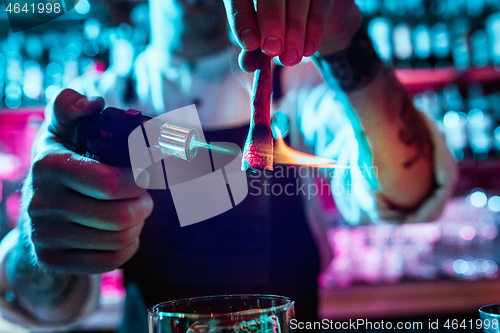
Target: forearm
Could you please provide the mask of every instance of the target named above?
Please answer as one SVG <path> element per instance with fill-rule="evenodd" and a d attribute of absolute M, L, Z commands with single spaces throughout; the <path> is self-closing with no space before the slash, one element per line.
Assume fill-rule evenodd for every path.
<path fill-rule="evenodd" d="M 384 67 L 371 46 L 368 36 L 360 30 L 351 38 L 351 44 L 345 49 L 323 56 L 317 56 L 316 60 L 326 80 L 333 86 L 340 86 L 345 92 L 354 111 L 354 127 L 361 131 L 367 143 L 371 156 L 371 164 L 377 171 L 378 194 L 390 206 L 402 209 L 411 209 L 417 207 L 431 192 L 434 184 L 432 152 L 433 148 L 429 130 L 425 124 L 420 113 L 413 107 L 411 99 L 403 87 L 389 70 Z M 360 140 L 360 150 L 365 148 Z"/>
<path fill-rule="evenodd" d="M 423 115 L 414 108 L 412 101 L 404 89 L 391 72 L 382 67 L 373 81 L 364 88 L 347 93 L 349 100 L 358 119 L 364 135 L 368 143 L 372 158 L 372 166 L 377 168 L 377 181 L 382 199 L 387 200 L 389 204 L 399 208 L 410 209 L 417 207 L 429 194 L 432 190 L 434 185 L 433 148 L 429 130 L 423 119 Z"/>
<path fill-rule="evenodd" d="M 47 271 L 38 266 L 30 240 L 31 228 L 28 215 L 25 210 L 21 215 L 19 226 L 4 238 L 0 246 L 0 306 L 3 317 L 15 323 L 34 328 L 53 328 L 64 327 L 73 324 L 79 319 L 93 311 L 98 305 L 99 281 L 98 276 L 92 276 L 63 274 Z M 24 191 L 30 190 L 25 186 Z"/>
<path fill-rule="evenodd" d="M 17 246 L 12 246 L 3 259 L 0 268 L 0 289 L 1 293 L 0 308 L 3 317 L 11 322 L 31 328 L 44 329 L 53 329 L 71 326 L 83 317 L 89 314 L 96 308 L 98 299 L 96 293 L 99 289 L 97 276 L 70 276 L 66 274 L 59 274 L 45 271 L 33 265 L 25 258 L 20 258 Z M 7 250 L 2 243 L 2 250 Z"/>

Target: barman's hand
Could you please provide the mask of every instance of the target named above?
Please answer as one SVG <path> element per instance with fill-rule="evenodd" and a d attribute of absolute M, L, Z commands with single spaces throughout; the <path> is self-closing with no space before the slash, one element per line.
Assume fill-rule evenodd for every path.
<path fill-rule="evenodd" d="M 101 97 L 92 101 L 72 90 L 62 90 L 51 107 L 46 108 L 46 117 L 34 142 L 32 167 L 24 183 L 19 221 L 16 229 L 11 231 L 2 241 L 0 247 L 0 310 L 3 317 L 10 321 L 31 328 L 55 329 L 68 328 L 97 308 L 99 293 L 99 276 L 94 274 L 112 270 L 126 262 L 138 250 L 140 233 L 145 220 L 152 211 L 152 200 L 145 190 L 135 184 L 130 169 L 112 167 L 83 157 L 73 152 L 76 142 L 77 127 L 81 118 L 100 112 L 104 106 L 104 101 Z M 143 179 L 138 181 L 148 182 L 148 175 Z"/>
<path fill-rule="evenodd" d="M 303 56 L 311 56 L 317 51 L 324 56 L 346 48 L 362 22 L 361 16 L 357 7 L 352 0 L 256 0 L 256 12 L 254 8 L 253 0 L 224 0 L 230 26 L 240 45 L 246 51 L 253 51 L 260 47 L 266 54 L 273 57 L 278 56 L 284 65 L 294 65 L 300 62 Z"/>
<path fill-rule="evenodd" d="M 349 117 L 355 131 L 359 149 L 365 158 L 361 163 L 378 168 L 377 184 L 372 184 L 373 195 L 377 198 L 377 207 L 384 207 L 402 212 L 401 216 L 417 210 L 440 184 L 435 182 L 434 145 L 429 126 L 423 115 L 415 109 L 407 92 L 390 70 L 384 67 L 373 48 L 370 39 L 362 25 L 362 17 L 353 0 L 256 0 L 255 8 L 252 0 L 224 0 L 229 23 L 243 51 L 240 57 L 240 65 L 243 70 L 252 71 L 254 64 L 250 51 L 260 48 L 270 56 L 278 56 L 283 64 L 291 66 L 299 63 L 303 56 L 313 56 L 323 77 L 332 89 L 342 88 L 346 94 L 355 114 Z"/>
<path fill-rule="evenodd" d="M 52 271 L 77 274 L 90 274 L 106 272 L 119 267 L 134 255 L 139 245 L 139 236 L 145 220 L 151 213 L 153 205 L 152 200 L 146 190 L 136 185 L 130 168 L 116 168 L 81 156 L 73 152 L 75 146 L 77 125 L 82 117 L 100 112 L 104 106 L 104 101 L 101 97 L 91 101 L 72 90 L 66 89 L 61 92 L 54 102 L 53 111 L 46 121 L 46 131 L 42 131 L 36 142 L 31 177 L 32 187 L 23 194 L 32 229 L 31 238 L 40 267 Z M 148 185 L 147 173 L 137 179 Z"/>

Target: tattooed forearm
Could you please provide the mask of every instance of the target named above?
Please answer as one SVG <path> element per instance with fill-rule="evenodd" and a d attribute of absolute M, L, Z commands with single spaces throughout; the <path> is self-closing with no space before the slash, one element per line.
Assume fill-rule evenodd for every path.
<path fill-rule="evenodd" d="M 432 154 L 432 142 L 430 136 L 429 130 L 423 120 L 413 106 L 409 98 L 404 98 L 403 105 L 400 111 L 399 116 L 403 123 L 403 127 L 399 131 L 398 135 L 401 142 L 408 146 L 414 146 L 416 150 L 415 155 L 403 164 L 404 169 L 410 167 L 421 158 L 430 158 Z"/>
<path fill-rule="evenodd" d="M 361 26 L 357 33 L 354 36 L 349 47 L 346 49 L 329 56 L 313 56 L 315 60 L 327 81 L 334 77 L 342 89 L 346 92 L 354 91 L 362 88 L 371 82 L 376 76 L 381 66 L 381 61 L 374 49 L 365 27 Z"/>
<path fill-rule="evenodd" d="M 20 245 L 9 254 L 7 262 L 7 273 L 15 290 L 22 291 L 22 296 L 33 305 L 49 307 L 56 306 L 64 302 L 74 287 L 77 280 L 76 275 L 63 274 L 45 271 L 36 265 L 31 261 L 27 259 L 26 251 L 30 251 L 27 246 Z"/>

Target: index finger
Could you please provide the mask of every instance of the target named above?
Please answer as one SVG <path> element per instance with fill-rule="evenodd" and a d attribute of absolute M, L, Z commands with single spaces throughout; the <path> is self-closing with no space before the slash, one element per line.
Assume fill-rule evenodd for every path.
<path fill-rule="evenodd" d="M 106 164 L 90 160 L 85 166 L 85 177 L 83 182 L 81 176 L 81 170 L 83 157 L 75 155 L 76 158 L 72 158 L 68 160 L 68 164 L 61 175 L 60 180 L 65 186 L 69 188 L 93 198 L 104 200 L 112 200 L 131 199 L 139 197 L 145 192 L 149 182 L 149 173 L 146 171 L 141 172 L 135 181 L 131 168 L 110 166 Z"/>
<path fill-rule="evenodd" d="M 247 51 L 252 51 L 257 49 L 260 44 L 260 38 L 259 36 L 255 10 L 254 5 L 252 0 L 224 0 L 224 4 L 226 9 L 226 12 L 230 26 L 241 47 Z"/>
<path fill-rule="evenodd" d="M 284 49 L 285 32 L 286 26 L 285 27 L 286 11 L 285 0 L 266 0 L 262 1 L 257 1 L 257 21 L 259 29 L 261 48 L 269 57 L 280 56 Z"/>
<path fill-rule="evenodd" d="M 33 173 L 37 175 L 33 180 L 33 186 L 36 187 L 39 183 L 56 181 L 66 188 L 71 190 L 96 199 L 105 200 L 111 200 L 130 199 L 140 197 L 148 186 L 149 178 L 149 174 L 144 170 L 135 181 L 131 169 L 126 167 L 114 167 L 79 155 L 69 151 L 61 151 L 54 154 L 47 154 L 37 159 L 33 166 Z"/>

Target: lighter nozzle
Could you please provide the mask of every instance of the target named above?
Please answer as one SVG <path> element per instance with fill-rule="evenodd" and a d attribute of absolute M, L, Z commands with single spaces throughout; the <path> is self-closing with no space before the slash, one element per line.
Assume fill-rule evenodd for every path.
<path fill-rule="evenodd" d="M 163 153 L 181 158 L 187 161 L 190 161 L 195 158 L 199 147 L 195 143 L 199 138 L 199 134 L 196 129 L 168 122 L 167 122 L 162 125 L 160 135 L 158 141 L 160 147 Z"/>

